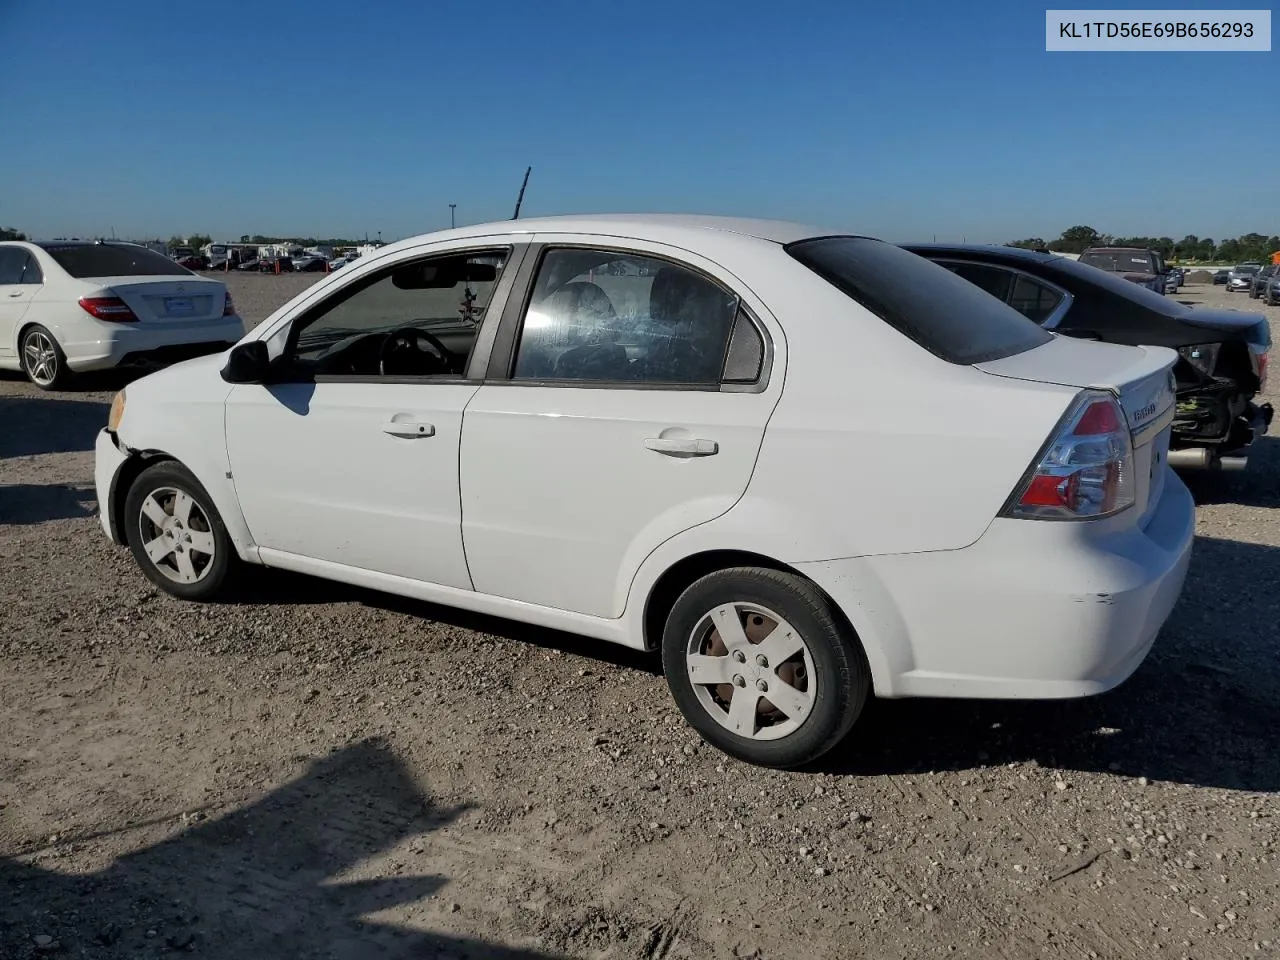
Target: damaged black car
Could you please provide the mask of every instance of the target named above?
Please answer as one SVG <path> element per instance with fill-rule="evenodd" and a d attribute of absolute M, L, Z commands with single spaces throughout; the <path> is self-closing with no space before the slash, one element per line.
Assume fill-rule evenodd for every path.
<path fill-rule="evenodd" d="M 1273 414 L 1272 404 L 1255 402 L 1265 383 L 1271 338 L 1267 319 L 1261 315 L 1189 305 L 1073 259 L 1054 254 L 1000 246 L 930 244 L 903 244 L 904 248 L 948 268 L 1057 334 L 1129 345 L 1148 345 L 1175 348 L 1181 357 L 1176 365 L 1177 413 L 1172 430 L 1169 463 L 1181 469 L 1245 469 L 1251 444 L 1269 429 Z"/>

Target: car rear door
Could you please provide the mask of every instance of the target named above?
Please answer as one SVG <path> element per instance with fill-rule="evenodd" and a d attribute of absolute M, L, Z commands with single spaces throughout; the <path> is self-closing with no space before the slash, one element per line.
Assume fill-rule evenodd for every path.
<path fill-rule="evenodd" d="M 730 273 L 712 262 L 657 244 L 566 235 L 537 238 L 500 329 L 488 378 L 468 404 L 464 420 L 460 467 L 464 546 L 474 586 L 478 592 L 598 617 L 620 617 L 634 572 L 651 551 L 670 537 L 729 511 L 747 488 L 768 420 L 781 392 L 781 357 L 773 319 Z"/>
<path fill-rule="evenodd" d="M 11 360 L 16 358 L 18 332 L 23 318 L 35 293 L 41 289 L 43 280 L 39 266 L 27 250 L 16 246 L 0 246 L 0 358 Z"/>

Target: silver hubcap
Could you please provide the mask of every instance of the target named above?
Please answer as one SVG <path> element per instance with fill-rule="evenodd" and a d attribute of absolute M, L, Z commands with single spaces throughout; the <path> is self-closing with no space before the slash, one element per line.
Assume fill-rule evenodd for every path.
<path fill-rule="evenodd" d="M 23 350 L 24 361 L 28 375 L 36 384 L 47 385 L 53 382 L 57 375 L 57 353 L 51 337 L 41 331 L 33 331 L 24 339 Z"/>
<path fill-rule="evenodd" d="M 208 517 L 200 505 L 188 494 L 175 488 L 167 487 L 154 490 L 143 501 L 138 519 L 144 549 L 153 566 L 168 579 L 185 584 L 195 583 L 207 576 L 212 567 L 215 554 L 215 543 Z"/>
<path fill-rule="evenodd" d="M 717 607 L 703 616 L 690 635 L 686 652 L 686 670 L 700 704 L 716 722 L 735 734 L 755 740 L 776 740 L 795 732 L 811 714 L 817 693 L 817 681 L 811 652 L 800 633 L 778 614 L 757 604 L 734 602 Z"/>

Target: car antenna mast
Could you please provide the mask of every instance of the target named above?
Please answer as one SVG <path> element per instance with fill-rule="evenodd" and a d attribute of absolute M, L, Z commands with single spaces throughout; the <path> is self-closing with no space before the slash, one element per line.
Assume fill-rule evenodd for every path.
<path fill-rule="evenodd" d="M 518 196 L 512 219 L 518 219 L 523 199 L 531 171 L 531 166 L 528 166 L 526 170 Z"/>

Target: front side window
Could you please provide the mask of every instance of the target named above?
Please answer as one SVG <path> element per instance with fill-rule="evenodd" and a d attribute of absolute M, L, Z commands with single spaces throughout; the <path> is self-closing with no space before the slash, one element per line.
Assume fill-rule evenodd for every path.
<path fill-rule="evenodd" d="M 517 346 L 514 376 L 516 380 L 602 381 L 700 385 L 719 384 L 724 376 L 735 382 L 748 382 L 759 374 L 763 358 L 763 340 L 743 314 L 741 331 L 734 333 L 741 312 L 738 297 L 698 271 L 664 260 L 626 252 L 577 249 L 552 249 L 542 259 Z M 726 358 L 731 353 L 731 370 L 726 370 Z"/>
<path fill-rule="evenodd" d="M 339 292 L 336 297 L 303 319 L 291 332 L 285 354 L 288 368 L 302 376 L 423 376 L 464 377 L 470 355 L 509 251 L 502 249 L 431 257 L 400 264 L 376 273 Z"/>

